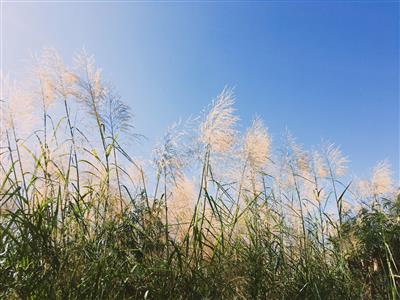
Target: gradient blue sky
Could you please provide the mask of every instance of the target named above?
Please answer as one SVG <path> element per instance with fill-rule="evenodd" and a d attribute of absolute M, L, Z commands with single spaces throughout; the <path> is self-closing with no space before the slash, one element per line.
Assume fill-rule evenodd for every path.
<path fill-rule="evenodd" d="M 276 142 L 287 127 L 305 146 L 317 145 L 323 139 L 337 143 L 350 158 L 352 171 L 364 176 L 378 160 L 389 158 L 398 179 L 399 158 L 399 2 L 290 1 L 282 2 L 167 3 L 3 3 L 3 56 L 4 72 L 13 77 L 18 77 L 31 53 L 38 53 L 43 46 L 52 46 L 60 50 L 64 57 L 70 60 L 74 52 L 85 46 L 89 53 L 93 53 L 106 78 L 112 81 L 136 113 L 136 130 L 149 138 L 137 152 L 144 154 L 169 124 L 179 118 L 198 113 L 226 84 L 236 86 L 237 106 L 244 129 L 256 113 L 263 118 Z"/>

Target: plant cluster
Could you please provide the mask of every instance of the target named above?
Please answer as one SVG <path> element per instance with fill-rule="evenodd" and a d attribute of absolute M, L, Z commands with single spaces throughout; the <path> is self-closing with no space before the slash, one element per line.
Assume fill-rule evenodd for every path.
<path fill-rule="evenodd" d="M 198 117 L 172 125 L 154 150 L 152 162 L 146 162 L 127 151 L 129 141 L 140 139 L 134 128 L 132 111 L 111 85 L 105 82 L 92 57 L 83 52 L 76 56 L 72 67 L 67 66 L 55 50 L 46 49 L 35 61 L 30 78 L 21 88 L 2 77 L 0 172 L 0 294 L 1 298 L 62 299 L 357 299 L 398 299 L 400 295 L 400 199 L 392 180 L 388 162 L 381 162 L 374 168 L 370 179 L 351 178 L 346 175 L 348 160 L 335 145 L 327 143 L 307 151 L 287 132 L 281 146 L 273 149 L 270 135 L 261 118 L 257 117 L 243 134 L 238 127 L 239 118 L 234 108 L 235 97 L 232 89 L 226 87 Z"/>

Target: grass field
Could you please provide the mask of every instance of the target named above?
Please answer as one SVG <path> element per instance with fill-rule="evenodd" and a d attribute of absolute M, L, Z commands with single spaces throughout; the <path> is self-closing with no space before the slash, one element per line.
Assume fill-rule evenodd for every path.
<path fill-rule="evenodd" d="M 0 168 L 0 297 L 4 299 L 274 299 L 400 299 L 400 199 L 392 179 L 388 162 L 381 162 L 373 169 L 370 179 L 351 178 L 348 174 L 347 159 L 337 146 L 328 143 L 306 151 L 288 132 L 274 148 L 267 128 L 260 118 L 255 118 L 251 127 L 242 133 L 238 129 L 239 117 L 234 108 L 234 92 L 226 87 L 199 116 L 171 126 L 155 148 L 151 164 L 134 156 L 131 150 L 140 147 L 141 136 L 135 132 L 133 113 L 111 85 L 105 83 L 92 58 L 82 52 L 71 67 L 65 65 L 55 50 L 45 50 L 42 56 L 36 59 L 29 79 L 18 87 L 3 78 Z"/>

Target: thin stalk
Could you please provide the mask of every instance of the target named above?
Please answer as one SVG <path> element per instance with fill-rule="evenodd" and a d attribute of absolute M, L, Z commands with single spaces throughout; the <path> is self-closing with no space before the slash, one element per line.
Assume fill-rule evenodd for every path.
<path fill-rule="evenodd" d="M 165 209 L 165 235 L 166 251 L 167 261 L 169 258 L 169 230 L 168 215 L 168 211 L 167 192 L 167 172 L 165 167 L 164 170 L 164 191 Z"/>
<path fill-rule="evenodd" d="M 15 179 L 15 183 L 17 186 L 18 189 L 18 177 L 16 171 L 15 164 L 16 164 L 13 156 L 10 138 L 8 130 L 6 130 L 6 135 L 8 146 L 9 153 L 10 157 L 13 174 Z M 20 196 L 16 197 L 20 200 L 19 202 L 20 207 L 22 210 L 23 206 L 23 202 L 21 200 L 23 198 L 21 194 L 19 188 L 18 190 L 18 195 Z"/>
<path fill-rule="evenodd" d="M 78 159 L 77 150 L 74 132 L 71 120 L 68 103 L 67 102 L 67 97 L 64 97 L 63 101 L 69 129 L 71 139 L 73 147 L 73 152 L 75 163 L 76 176 L 77 188 L 77 195 L 78 203 L 80 199 L 80 181 L 79 166 Z M 79 203 L 78 204 L 79 207 Z"/>
<path fill-rule="evenodd" d="M 120 203 L 121 215 L 123 212 L 123 201 L 121 185 L 119 172 L 119 168 L 117 158 L 117 154 L 115 148 L 113 149 L 114 161 L 116 168 L 116 174 L 118 189 L 120 201 Z"/>
<path fill-rule="evenodd" d="M 12 129 L 14 140 L 16 147 L 17 156 L 21 174 L 22 178 L 23 185 L 25 193 L 28 212 L 30 211 L 30 205 L 28 200 L 29 198 L 27 186 L 25 178 L 25 176 L 22 163 L 20 151 L 17 137 L 15 127 L 13 122 L 12 127 Z"/>
<path fill-rule="evenodd" d="M 303 235 L 304 247 L 306 259 L 307 261 L 307 238 L 305 225 L 304 214 L 303 205 L 300 193 L 300 191 L 294 170 L 292 165 L 290 165 L 292 171 L 292 175 L 294 180 L 295 188 L 299 203 L 300 210 L 300 214 L 302 227 Z"/>

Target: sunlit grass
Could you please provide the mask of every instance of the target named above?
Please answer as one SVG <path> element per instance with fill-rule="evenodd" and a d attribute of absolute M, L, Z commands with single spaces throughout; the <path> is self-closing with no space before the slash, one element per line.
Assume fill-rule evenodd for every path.
<path fill-rule="evenodd" d="M 152 163 L 146 163 L 132 155 L 131 148 L 140 147 L 140 136 L 134 130 L 134 120 L 131 110 L 109 84 L 105 84 L 93 58 L 83 52 L 77 55 L 73 68 L 67 67 L 55 50 L 47 50 L 37 59 L 30 81 L 18 88 L 5 81 L 2 103 L 0 167 L 0 294 L 2 298 L 65 299 L 105 298 L 162 299 L 398 299 L 400 295 L 400 201 L 392 181 L 388 162 L 379 163 L 369 179 L 349 179 L 345 176 L 348 160 L 335 145 L 329 144 L 307 151 L 288 133 L 280 147 L 273 148 L 271 138 L 262 120 L 256 117 L 250 128 L 242 134 L 238 129 L 239 118 L 234 108 L 235 97 L 232 89 L 226 87 L 200 116 L 171 126 L 154 150 Z"/>

